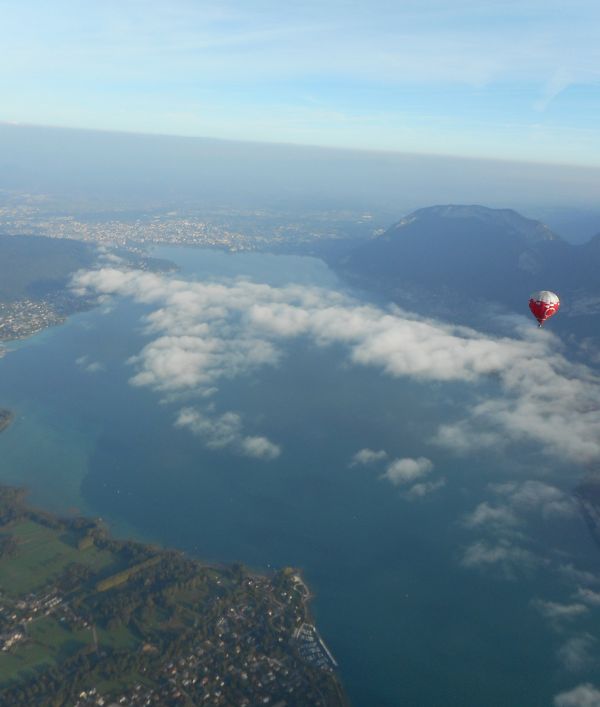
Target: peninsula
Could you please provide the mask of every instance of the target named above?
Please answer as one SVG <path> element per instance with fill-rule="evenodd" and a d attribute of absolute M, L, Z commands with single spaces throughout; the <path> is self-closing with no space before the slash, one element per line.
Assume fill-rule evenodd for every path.
<path fill-rule="evenodd" d="M 101 521 L 77 517 L 59 517 L 29 506 L 23 490 L 0 485 L 0 704 L 85 707 L 93 705 L 221 705 L 290 707 L 304 705 L 343 707 L 347 702 L 337 676 L 335 660 L 321 638 L 308 611 L 309 591 L 298 571 L 287 567 L 269 576 L 252 572 L 238 564 L 227 567 L 207 565 L 173 550 L 112 538 Z"/>
<path fill-rule="evenodd" d="M 150 257 L 139 250 L 116 248 L 107 253 L 91 244 L 63 238 L 50 238 L 32 235 L 9 235 L 0 232 L 0 342 L 26 338 L 48 327 L 62 324 L 68 316 L 92 308 L 96 302 L 73 291 L 70 285 L 72 275 L 78 270 L 95 267 L 105 262 L 120 262 L 123 266 L 152 271 L 167 271 L 173 269 L 173 263 Z"/>

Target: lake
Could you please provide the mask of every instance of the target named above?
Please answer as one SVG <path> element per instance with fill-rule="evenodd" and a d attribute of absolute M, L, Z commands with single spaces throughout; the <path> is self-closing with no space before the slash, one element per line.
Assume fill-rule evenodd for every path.
<path fill-rule="evenodd" d="M 549 705 L 555 693 L 594 676 L 592 668 L 570 673 L 557 660 L 562 634 L 531 605 L 539 598 L 568 601 L 572 587 L 544 565 L 509 577 L 464 566 L 460 558 L 475 536 L 462 520 L 486 495 L 490 482 L 539 477 L 539 459 L 519 452 L 452 457 L 431 441 L 438 424 L 452 420 L 474 391 L 466 386 L 390 378 L 375 368 L 353 366 L 340 346 L 317 346 L 302 337 L 286 342 L 280 362 L 222 382 L 212 401 L 219 410 L 240 412 L 249 429 L 277 441 L 283 452 L 274 460 L 244 457 L 226 449 L 208 449 L 201 438 L 174 424 L 182 400 L 128 383 L 136 369 L 131 360 L 149 340 L 141 319 L 151 308 L 119 297 L 22 343 L 0 361 L 0 404 L 15 411 L 15 423 L 0 435 L 0 481 L 28 485 L 33 502 L 53 510 L 75 510 L 105 518 L 117 533 L 180 548 L 212 562 L 240 561 L 261 571 L 288 565 L 301 567 L 315 595 L 313 607 L 320 631 L 339 662 L 343 682 L 354 705 L 368 707 L 498 705 Z M 291 282 L 344 290 L 337 278 L 319 259 L 160 247 L 155 253 L 180 265 L 179 277 L 194 279 L 244 277 L 278 286 Z M 428 457 L 447 481 L 443 489 L 410 501 L 383 477 L 381 467 L 350 467 L 352 456 L 361 448 L 386 449 L 392 457 Z M 581 520 L 576 516 L 556 522 L 531 521 L 536 543 L 582 568 L 598 568 L 598 552 Z M 557 467 L 546 471 L 554 483 L 569 490 L 579 478 L 574 470 Z M 594 616 L 584 630 L 596 634 L 600 625 Z"/>

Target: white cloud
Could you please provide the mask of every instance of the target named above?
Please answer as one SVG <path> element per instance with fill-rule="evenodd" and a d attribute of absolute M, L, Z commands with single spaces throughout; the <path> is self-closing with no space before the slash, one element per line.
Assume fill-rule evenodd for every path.
<path fill-rule="evenodd" d="M 98 372 L 105 370 L 105 365 L 99 362 L 91 362 L 85 367 L 85 371 L 93 373 Z"/>
<path fill-rule="evenodd" d="M 596 643 L 596 639 L 588 633 L 584 633 L 572 637 L 563 644 L 558 651 L 557 656 L 563 667 L 571 672 L 577 672 L 589 669 L 593 666 L 596 661 L 593 654 L 593 650 Z"/>
<path fill-rule="evenodd" d="M 277 458 L 281 452 L 280 447 L 263 436 L 244 436 L 241 416 L 233 412 L 227 412 L 219 416 L 210 416 L 193 408 L 185 408 L 180 411 L 175 423 L 177 427 L 187 428 L 203 439 L 207 447 L 211 449 L 223 449 L 227 448 L 245 456 L 270 460 Z"/>
<path fill-rule="evenodd" d="M 595 585 L 600 584 L 600 576 L 586 570 L 582 570 L 569 563 L 565 564 L 561 564 L 558 569 L 561 574 L 567 579 L 578 583 Z"/>
<path fill-rule="evenodd" d="M 443 477 L 435 481 L 416 483 L 407 491 L 403 494 L 405 498 L 412 500 L 424 497 L 444 487 L 446 483 L 446 481 Z"/>
<path fill-rule="evenodd" d="M 384 473 L 380 478 L 386 479 L 396 486 L 405 486 L 412 484 L 407 490 L 403 492 L 402 497 L 408 500 L 416 500 L 432 493 L 444 487 L 446 482 L 444 478 L 426 482 L 412 483 L 431 473 L 434 464 L 427 458 L 421 457 L 416 459 L 408 458 L 396 459 L 389 463 Z M 353 456 L 350 467 L 363 466 L 369 466 L 388 459 L 388 453 L 384 450 L 373 450 L 364 447 Z"/>
<path fill-rule="evenodd" d="M 354 455 L 350 463 L 350 467 L 371 465 L 377 462 L 385 460 L 388 456 L 386 450 L 372 450 L 367 448 L 363 448 Z"/>
<path fill-rule="evenodd" d="M 592 590 L 586 587 L 579 587 L 575 595 L 575 598 L 591 606 L 596 606 L 600 607 L 600 593 Z"/>
<path fill-rule="evenodd" d="M 463 565 L 470 567 L 478 567 L 502 565 L 510 577 L 510 567 L 522 566 L 549 565 L 552 561 L 536 545 L 526 532 L 527 522 L 532 514 L 552 519 L 571 516 L 575 511 L 575 507 L 569 496 L 559 489 L 546 483 L 534 480 L 516 481 L 499 484 L 490 484 L 488 488 L 494 495 L 494 504 L 483 500 L 463 520 L 465 527 L 483 534 L 485 539 L 476 542 L 468 548 L 463 558 Z M 548 613 L 555 606 L 551 603 L 536 602 L 537 608 Z M 573 567 L 558 568 L 563 574 L 577 572 Z M 556 605 L 557 613 L 561 605 Z"/>
<path fill-rule="evenodd" d="M 117 255 L 106 248 L 99 247 L 98 249 L 100 253 L 99 261 L 100 260 L 108 265 L 115 266 L 122 265 L 126 265 L 126 264 L 123 258 Z"/>
<path fill-rule="evenodd" d="M 523 530 L 530 515 L 538 514 L 545 518 L 569 517 L 575 513 L 575 506 L 570 497 L 558 488 L 535 480 L 501 483 L 488 486 L 495 497 L 496 502 L 482 501 L 464 519 L 464 525 L 473 530 L 480 530 L 497 539 L 501 538 L 507 541 L 518 538 L 521 545 L 530 544 L 530 540 Z"/>
<path fill-rule="evenodd" d="M 280 447 L 263 436 L 253 436 L 251 437 L 245 437 L 242 441 L 242 448 L 247 456 L 266 459 L 275 459 L 280 455 L 281 451 Z"/>
<path fill-rule="evenodd" d="M 584 683 L 569 691 L 563 692 L 555 696 L 553 701 L 554 707 L 600 707 L 600 689 L 590 683 Z"/>
<path fill-rule="evenodd" d="M 209 417 L 192 408 L 185 408 L 179 412 L 175 425 L 179 427 L 186 427 L 205 439 L 207 447 L 217 449 L 232 446 L 242 437 L 242 425 L 241 418 L 238 414 L 231 412 L 224 413 L 218 417 Z"/>
<path fill-rule="evenodd" d="M 403 485 L 411 483 L 429 474 L 433 469 L 433 463 L 428 459 L 424 457 L 420 457 L 415 459 L 409 458 L 396 459 L 390 463 L 382 477 L 386 479 L 395 485 Z"/>
<path fill-rule="evenodd" d="M 494 505 L 487 501 L 480 502 L 475 509 L 466 516 L 464 520 L 465 526 L 472 529 L 482 528 L 492 532 L 496 535 L 514 535 L 516 527 L 524 524 L 530 514 L 537 513 L 546 518 L 570 517 L 576 513 L 576 508 L 570 496 L 559 489 L 546 483 L 535 480 L 517 481 L 496 484 L 492 484 L 488 487 L 501 502 Z"/>
<path fill-rule="evenodd" d="M 581 603 L 573 603 L 567 604 L 539 599 L 535 599 L 532 603 L 535 608 L 545 617 L 551 620 L 570 620 L 581 616 L 588 613 L 588 607 Z"/>
<path fill-rule="evenodd" d="M 88 356 L 81 356 L 75 360 L 77 365 L 85 371 L 91 373 L 96 373 L 105 370 L 105 365 L 99 362 L 91 361 L 89 360 Z"/>
<path fill-rule="evenodd" d="M 510 505 L 516 510 L 521 512 L 532 511 L 537 511 L 547 518 L 564 517 L 569 517 L 576 514 L 576 507 L 571 497 L 557 487 L 535 480 L 528 480 L 521 482 L 514 482 L 492 485 L 492 489 L 499 495 L 505 497 Z"/>
<path fill-rule="evenodd" d="M 480 540 L 475 542 L 466 548 L 461 563 L 466 567 L 472 568 L 499 567 L 503 570 L 507 577 L 512 577 L 515 569 L 530 569 L 539 565 L 541 561 L 538 557 L 527 549 L 502 539 L 498 542 L 492 543 Z"/>
<path fill-rule="evenodd" d="M 550 333 L 516 326 L 518 338 L 492 337 L 471 329 L 423 319 L 394 307 L 384 308 L 363 304 L 336 291 L 292 285 L 279 288 L 243 280 L 220 282 L 191 282 L 153 273 L 105 268 L 78 274 L 74 281 L 79 291 L 124 295 L 156 307 L 146 320 L 148 335 L 154 337 L 132 361 L 138 369 L 131 382 L 171 393 L 191 391 L 204 393 L 219 386 L 219 381 L 248 373 L 261 367 L 277 365 L 282 355 L 279 341 L 305 335 L 320 346 L 339 344 L 345 346 L 349 360 L 355 364 L 376 367 L 393 377 L 410 377 L 425 381 L 460 381 L 470 385 L 492 375 L 500 382 L 500 392 L 470 407 L 463 418 L 440 427 L 435 441 L 459 453 L 507 442 L 530 442 L 549 455 L 578 462 L 600 458 L 600 379 L 587 367 L 570 362 L 560 354 L 560 343 Z M 549 500 L 545 511 L 554 512 Z"/>
<path fill-rule="evenodd" d="M 506 526 L 514 526 L 519 524 L 519 520 L 513 510 L 505 506 L 494 507 L 487 502 L 481 502 L 465 519 L 465 525 L 470 528 L 493 525 Z"/>

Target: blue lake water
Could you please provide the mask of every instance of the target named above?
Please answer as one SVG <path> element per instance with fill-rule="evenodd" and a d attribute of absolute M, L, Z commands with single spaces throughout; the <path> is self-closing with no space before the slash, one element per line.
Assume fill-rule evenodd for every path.
<path fill-rule="evenodd" d="M 343 349 L 318 348 L 303 340 L 288 344 L 281 364 L 222 384 L 214 400 L 220 409 L 241 412 L 251 434 L 266 434 L 284 449 L 278 460 L 264 462 L 206 448 L 200 439 L 173 424 L 181 402 L 165 402 L 158 393 L 128 384 L 135 369 L 128 361 L 148 341 L 140 320 L 149 308 L 121 298 L 109 310 L 99 307 L 23 343 L 0 361 L 0 404 L 15 411 L 15 423 L 0 436 L 0 481 L 29 485 L 33 502 L 55 510 L 75 509 L 107 518 L 116 532 L 181 548 L 209 561 L 241 561 L 257 569 L 293 565 L 302 568 L 315 594 L 313 607 L 320 630 L 338 660 L 344 684 L 354 706 L 549 705 L 555 693 L 593 676 L 588 670 L 572 676 L 559 666 L 556 655 L 560 642 L 555 630 L 530 606 L 537 597 L 567 600 L 569 590 L 559 578 L 540 570 L 508 579 L 462 567 L 461 552 L 474 538 L 460 521 L 481 499 L 487 483 L 526 474 L 527 457 L 482 455 L 464 460 L 448 457 L 430 441 L 438 423 L 455 418 L 472 391 L 465 387 L 391 379 L 375 369 L 350 366 Z M 309 258 L 162 248 L 156 254 L 179 263 L 182 276 L 193 278 L 245 276 L 276 285 L 294 282 L 339 288 L 337 277 L 320 261 Z M 430 457 L 447 480 L 445 488 L 412 503 L 380 476 L 381 470 L 348 467 L 352 455 L 362 447 L 388 450 L 394 457 Z M 536 529 L 539 541 L 585 568 L 597 568 L 599 555 L 582 522 L 577 517 L 555 529 L 547 523 Z M 104 368 L 90 374 L 75 362 L 83 355 Z M 569 487 L 568 470 L 556 469 L 554 481 Z M 585 630 L 599 630 L 597 621 Z"/>

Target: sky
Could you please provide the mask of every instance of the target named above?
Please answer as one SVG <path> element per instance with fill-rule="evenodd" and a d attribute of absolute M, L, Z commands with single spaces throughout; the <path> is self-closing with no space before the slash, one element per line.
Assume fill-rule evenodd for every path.
<path fill-rule="evenodd" d="M 4 60 L 0 63 L 0 122 L 6 122 L 407 152 L 600 166 L 600 136 L 596 118 L 600 111 L 600 5 L 593 0 L 503 0 L 358 0 L 300 0 L 294 4 L 262 0 L 191 1 L 116 0 L 90 3 L 74 1 L 0 0 L 0 40 Z"/>

